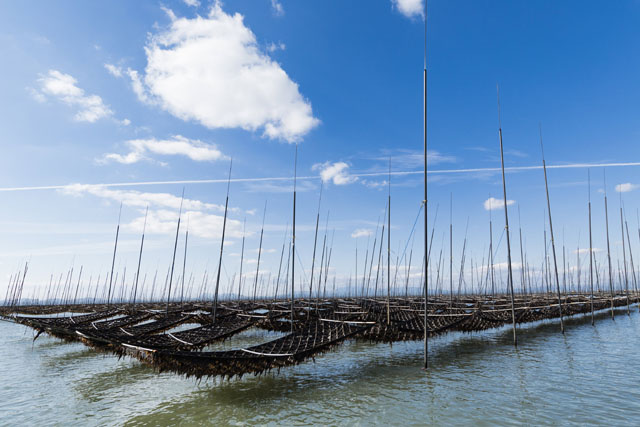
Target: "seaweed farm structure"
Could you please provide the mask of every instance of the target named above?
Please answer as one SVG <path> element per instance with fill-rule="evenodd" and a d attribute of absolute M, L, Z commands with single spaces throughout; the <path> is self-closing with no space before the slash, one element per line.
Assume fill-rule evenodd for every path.
<path fill-rule="evenodd" d="M 78 341 L 99 350 L 134 357 L 158 369 L 197 377 L 218 376 L 229 377 L 260 373 L 302 363 L 351 339 L 381 342 L 420 340 L 424 337 L 424 300 L 420 298 L 344 298 L 288 300 L 230 301 L 221 302 L 213 319 L 210 302 L 170 303 L 168 310 L 164 303 L 61 305 L 40 305 L 5 307 L 1 312 L 3 318 L 33 328 L 39 336 L 42 332 L 68 341 Z M 600 310 L 610 310 L 612 317 L 616 307 L 629 307 L 640 302 L 638 294 L 617 293 L 611 294 L 599 293 L 595 295 L 574 293 L 563 295 L 559 306 L 556 295 L 542 294 L 518 295 L 515 301 L 515 320 L 511 315 L 511 301 L 509 295 L 462 296 L 452 299 L 445 295 L 429 297 L 426 335 L 432 337 L 453 331 L 472 332 L 495 328 L 515 322 L 519 324 L 574 315 L 587 314 Z M 217 342 L 229 339 L 251 328 L 283 332 L 281 337 L 251 347 L 209 352 L 206 348 Z M 56 313 L 70 313 L 75 315 L 55 317 Z"/>
<path fill-rule="evenodd" d="M 481 263 L 467 262 L 467 238 L 465 234 L 456 290 L 454 286 L 453 257 L 453 223 L 449 223 L 449 259 L 432 251 L 436 219 L 430 231 L 426 215 L 432 204 L 427 198 L 427 94 L 426 5 L 425 1 L 425 63 L 423 73 L 423 120 L 424 196 L 419 202 L 418 213 L 403 253 L 398 252 L 392 268 L 391 233 L 391 158 L 389 162 L 388 195 L 380 234 L 377 227 L 371 248 L 367 242 L 363 266 L 358 267 L 357 246 L 355 256 L 355 280 L 348 279 L 348 292 L 337 290 L 333 275 L 333 289 L 326 290 L 334 244 L 327 241 L 327 228 L 319 246 L 320 191 L 309 280 L 305 275 L 296 283 L 296 214 L 298 145 L 295 149 L 291 228 L 286 230 L 276 278 L 259 281 L 266 209 L 265 201 L 253 286 L 242 281 L 245 240 L 243 233 L 237 286 L 233 274 L 225 294 L 221 285 L 232 168 L 230 163 L 219 254 L 214 283 L 210 288 L 206 270 L 199 288 L 187 274 L 188 224 L 184 239 L 183 265 L 176 268 L 184 199 L 183 189 L 171 259 L 164 285 L 156 285 L 157 269 L 150 288 L 144 289 L 146 277 L 140 282 L 147 219 L 146 214 L 133 284 L 125 284 L 126 266 L 120 283 L 115 269 L 120 229 L 119 217 L 110 269 L 100 286 L 100 275 L 93 290 L 90 277 L 85 296 L 80 297 L 82 266 L 75 283 L 72 269 L 56 283 L 52 280 L 30 298 L 22 298 L 29 264 L 10 277 L 0 318 L 35 329 L 37 337 L 43 333 L 69 341 L 81 342 L 95 349 L 137 359 L 158 369 L 196 377 L 220 376 L 229 377 L 263 373 L 304 362 L 349 340 L 365 340 L 371 342 L 424 341 L 424 369 L 428 367 L 428 339 L 451 332 L 475 332 L 512 325 L 514 346 L 518 345 L 517 325 L 557 319 L 562 333 L 566 316 L 590 315 L 593 325 L 596 311 L 609 311 L 613 319 L 617 308 L 625 308 L 629 315 L 632 306 L 640 304 L 637 272 L 633 260 L 630 233 L 620 197 L 621 256 L 615 277 L 611 256 L 607 194 L 605 182 L 604 206 L 607 249 L 605 262 L 598 264 L 593 250 L 590 174 L 588 212 L 589 223 L 588 284 L 582 276 L 579 255 L 576 281 L 566 261 L 564 243 L 559 267 L 541 128 L 540 141 L 546 196 L 543 267 L 535 268 L 523 248 L 522 228 L 519 232 L 519 265 L 514 267 L 509 222 L 499 87 L 497 91 L 498 131 L 502 178 L 503 235 L 506 239 L 507 280 L 495 278 L 496 254 L 493 238 L 493 220 L 490 216 L 488 253 Z M 406 254 L 421 213 L 424 218 L 422 263 L 419 286 L 409 289 L 413 250 Z M 255 345 L 233 346 L 234 340 L 255 329 L 273 332 L 277 337 Z M 233 349 L 220 349 L 220 343 L 230 341 Z M 470 266 L 470 288 L 464 278 Z M 404 268 L 405 280 L 397 277 Z"/>

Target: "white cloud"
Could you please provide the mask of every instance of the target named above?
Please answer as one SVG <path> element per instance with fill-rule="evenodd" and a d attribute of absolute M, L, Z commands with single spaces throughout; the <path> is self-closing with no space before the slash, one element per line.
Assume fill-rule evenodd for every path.
<path fill-rule="evenodd" d="M 211 161 L 222 160 L 227 158 L 215 145 L 207 144 L 198 140 L 193 140 L 177 135 L 166 140 L 146 139 L 129 140 L 126 143 L 130 149 L 130 153 L 124 154 L 110 153 L 105 155 L 102 160 L 105 161 L 114 161 L 125 164 L 132 164 L 148 158 L 146 153 L 152 153 L 162 155 L 180 155 L 185 156 L 195 161 Z"/>
<path fill-rule="evenodd" d="M 508 262 L 501 262 L 499 263 L 494 263 L 493 265 L 494 269 L 499 270 L 508 271 Z M 522 264 L 517 262 L 511 262 L 512 270 L 513 270 L 522 268 Z"/>
<path fill-rule="evenodd" d="M 72 184 L 64 187 L 61 191 L 64 195 L 81 196 L 88 194 L 98 197 L 118 202 L 122 202 L 124 206 L 143 208 L 147 206 L 163 208 L 168 208 L 178 210 L 181 202 L 181 197 L 168 193 L 159 193 L 143 192 L 132 190 L 114 190 L 101 185 L 79 184 Z M 183 206 L 184 210 L 211 211 L 224 212 L 224 206 L 185 198 L 183 202 Z"/>
<path fill-rule="evenodd" d="M 323 182 L 332 182 L 336 185 L 344 185 L 355 182 L 359 178 L 352 176 L 350 176 L 348 171 L 349 165 L 344 162 L 327 162 L 320 164 L 316 164 L 312 166 L 312 170 L 320 170 L 320 176 Z"/>
<path fill-rule="evenodd" d="M 132 232 L 141 232 L 143 228 L 145 207 L 149 206 L 147 222 L 147 232 L 158 234 L 170 234 L 175 233 L 176 222 L 182 198 L 169 193 L 147 193 L 130 190 L 114 190 L 98 185 L 73 184 L 65 187 L 60 193 L 78 197 L 88 194 L 110 201 L 121 202 L 125 206 L 139 210 L 140 215 L 130 222 L 124 225 L 125 229 Z M 204 238 L 220 238 L 222 229 L 224 206 L 186 198 L 182 201 L 184 222 L 188 218 L 190 234 Z M 229 237 L 243 237 L 243 226 L 241 221 L 227 218 L 227 233 Z M 229 208 L 231 212 L 239 212 L 239 208 Z M 213 215 L 212 211 L 220 213 Z"/>
<path fill-rule="evenodd" d="M 573 253 L 582 255 L 583 254 L 588 254 L 589 252 L 589 248 L 579 248 L 581 249 L 574 250 Z M 595 248 L 592 248 L 593 253 L 601 252 L 602 250 L 603 249 L 593 247 Z"/>
<path fill-rule="evenodd" d="M 404 169 L 421 168 L 424 164 L 424 156 L 423 151 L 419 150 L 398 149 L 392 150 L 381 150 L 381 154 L 371 158 L 374 160 L 385 162 L 385 166 L 390 159 L 395 169 Z M 435 150 L 427 150 L 427 160 L 430 167 L 436 164 L 445 163 L 452 163 L 456 161 L 455 156 L 445 155 Z"/>
<path fill-rule="evenodd" d="M 97 95 L 86 95 L 83 89 L 77 87 L 77 80 L 70 75 L 62 73 L 56 70 L 49 70 L 48 74 L 38 79 L 42 95 L 48 95 L 59 99 L 65 103 L 78 109 L 74 119 L 78 121 L 94 122 L 100 119 L 112 116 L 113 112 L 104 103 L 101 97 Z"/>
<path fill-rule="evenodd" d="M 380 189 L 384 188 L 388 186 L 388 181 L 386 180 L 378 181 L 362 179 L 360 182 L 367 187 L 374 189 Z"/>
<path fill-rule="evenodd" d="M 293 182 L 284 183 L 271 181 L 257 180 L 252 182 L 245 180 L 243 180 L 248 191 L 258 193 L 292 193 L 294 189 L 294 185 Z M 299 180 L 296 184 L 296 192 L 303 192 L 314 191 L 318 188 L 315 183 L 307 180 Z"/>
<path fill-rule="evenodd" d="M 284 10 L 280 0 L 271 0 L 271 3 L 272 9 L 275 15 L 280 16 L 284 15 Z"/>
<path fill-rule="evenodd" d="M 632 191 L 640 187 L 640 186 L 635 184 L 629 183 L 623 183 L 615 186 L 615 192 L 621 192 L 619 193 Z"/>
<path fill-rule="evenodd" d="M 39 103 L 43 103 L 46 102 L 46 98 L 42 93 L 35 89 L 31 87 L 26 87 L 26 89 L 29 94 L 33 99 Z"/>
<path fill-rule="evenodd" d="M 352 238 L 366 237 L 372 235 L 373 233 L 374 232 L 370 229 L 356 229 L 351 235 Z"/>
<path fill-rule="evenodd" d="M 123 71 L 121 67 L 116 66 L 112 64 L 106 63 L 104 66 L 110 74 L 118 78 L 123 76 Z"/>
<path fill-rule="evenodd" d="M 493 210 L 500 209 L 504 208 L 504 203 L 503 199 L 497 199 L 493 197 L 491 197 L 484 201 L 484 209 L 487 210 Z M 507 200 L 507 206 L 509 206 L 515 204 L 515 200 Z"/>
<path fill-rule="evenodd" d="M 196 8 L 200 6 L 200 1 L 198 0 L 183 0 L 183 2 L 187 5 L 192 7 L 196 7 Z"/>
<path fill-rule="evenodd" d="M 270 52 L 274 52 L 278 50 L 283 50 L 283 52 L 286 48 L 286 46 L 284 43 L 280 42 L 276 43 L 272 42 L 267 45 L 267 50 Z"/>
<path fill-rule="evenodd" d="M 422 16 L 423 14 L 424 5 L 423 0 L 392 0 L 392 3 L 397 10 L 404 15 L 409 18 L 417 16 Z"/>
<path fill-rule="evenodd" d="M 172 22 L 167 29 L 151 36 L 145 48 L 148 63 L 143 76 L 134 70 L 127 70 L 135 92 L 142 101 L 155 104 L 183 120 L 194 120 L 209 128 L 240 128 L 251 131 L 262 130 L 265 137 L 293 142 L 298 141 L 320 122 L 312 114 L 311 104 L 300 94 L 298 86 L 277 63 L 258 47 L 255 35 L 243 22 L 243 16 L 239 14 L 229 15 L 222 10 L 220 3 L 215 2 L 206 17 L 178 18 L 170 14 Z"/>
<path fill-rule="evenodd" d="M 189 234 L 204 238 L 212 238 L 217 239 L 221 237 L 224 218 L 222 215 L 211 214 L 199 211 L 190 211 L 188 210 L 183 212 L 182 220 L 185 227 L 188 218 Z M 150 209 L 148 213 L 146 229 L 147 233 L 171 235 L 175 233 L 178 214 L 177 210 L 167 210 L 163 209 L 155 210 Z M 238 238 L 243 236 L 242 221 L 227 218 L 226 231 L 227 237 L 234 237 Z M 141 232 L 144 225 L 144 212 L 140 212 L 143 214 L 132 221 L 124 225 L 125 229 L 132 232 Z"/>

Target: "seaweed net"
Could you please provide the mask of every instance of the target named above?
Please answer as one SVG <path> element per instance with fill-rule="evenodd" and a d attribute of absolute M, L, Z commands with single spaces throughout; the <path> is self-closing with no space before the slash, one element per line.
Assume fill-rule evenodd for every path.
<path fill-rule="evenodd" d="M 203 303 L 179 304 L 145 304 L 113 306 L 41 306 L 19 307 L 0 311 L 0 315 L 48 334 L 68 340 L 79 341 L 98 349 L 137 358 L 163 371 L 170 371 L 191 376 L 239 376 L 259 373 L 298 364 L 330 349 L 351 338 L 380 342 L 424 339 L 425 333 L 425 307 L 423 298 L 334 298 L 321 300 L 295 300 L 292 314 L 291 301 L 230 301 L 219 304 L 216 320 L 212 319 L 211 305 Z M 515 299 L 513 311 L 508 296 L 448 296 L 430 297 L 427 309 L 426 336 L 431 337 L 452 331 L 473 332 L 500 327 L 513 323 L 512 311 L 518 324 L 556 318 L 576 315 L 605 310 L 637 304 L 640 300 L 638 295 L 620 294 L 613 296 L 601 293 L 592 298 L 585 294 L 563 295 L 559 305 L 557 296 L 550 294 L 520 295 Z M 221 351 L 201 351 L 208 345 L 228 339 L 250 328 L 287 333 L 282 337 L 252 346 Z M 62 313 L 81 312 L 86 314 L 62 317 L 37 317 L 33 315 Z"/>

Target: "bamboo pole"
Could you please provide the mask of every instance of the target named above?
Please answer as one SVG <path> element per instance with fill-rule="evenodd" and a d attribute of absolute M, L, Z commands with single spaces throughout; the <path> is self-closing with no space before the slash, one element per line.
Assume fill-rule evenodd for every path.
<path fill-rule="evenodd" d="M 109 286 L 107 296 L 107 308 L 111 307 L 110 306 L 111 290 L 112 286 L 114 269 L 117 250 L 117 246 L 119 233 L 121 216 L 122 208 L 122 202 L 120 205 L 118 221 L 116 232 L 114 248 L 111 270 L 109 282 Z"/>
<path fill-rule="evenodd" d="M 179 233 L 181 218 L 181 214 L 183 205 L 184 197 L 184 186 L 183 188 L 179 213 L 178 221 L 177 223 L 176 234 L 173 253 L 172 259 L 172 263 L 170 269 L 170 274 L 168 284 L 167 300 L 166 309 L 166 316 L 168 316 L 171 296 L 171 291 L 175 262 Z"/>
<path fill-rule="evenodd" d="M 387 234 L 388 232 L 387 241 L 387 305 L 387 324 L 390 324 L 390 267 L 391 259 L 390 240 L 391 218 L 391 157 L 389 161 L 388 193 L 388 215 L 387 217 L 388 221 Z"/>
<path fill-rule="evenodd" d="M 136 274 L 132 304 L 135 304 L 137 295 L 137 290 L 138 286 L 141 261 L 145 235 L 146 227 L 148 212 L 148 204 L 146 209 L 142 235 L 137 269 Z"/>
<path fill-rule="evenodd" d="M 604 183 L 604 195 L 605 215 L 606 229 L 607 251 L 608 266 L 609 278 L 610 289 L 611 295 L 611 315 L 612 319 L 615 319 L 614 312 L 614 297 L 613 278 L 611 262 L 610 245 L 609 233 L 608 210 L 606 188 L 606 176 L 605 174 Z"/>
<path fill-rule="evenodd" d="M 181 308 L 183 307 L 184 297 L 184 286 L 186 274 L 187 251 L 188 246 L 189 224 L 189 216 L 187 216 L 187 225 L 185 235 L 185 241 L 183 261 L 183 268 L 181 280 L 181 289 L 180 304 Z"/>
<path fill-rule="evenodd" d="M 317 240 L 319 224 L 319 219 L 321 203 L 322 194 L 323 186 L 323 182 L 321 181 L 320 193 L 319 197 L 317 213 L 315 230 L 313 251 L 312 258 L 312 262 L 310 284 L 309 297 L 310 301 L 312 297 L 314 274 L 317 244 Z M 309 313 L 310 315 L 310 310 Z"/>
<path fill-rule="evenodd" d="M 225 235 L 226 229 L 226 225 L 228 209 L 228 204 L 230 187 L 230 183 L 232 168 L 232 160 L 231 158 L 229 170 L 227 190 L 225 202 L 225 208 L 223 221 L 223 225 L 220 248 L 219 261 L 217 272 L 216 281 L 212 311 L 212 322 L 215 324 L 217 320 L 217 310 L 219 294 L 220 277 L 221 273 Z"/>
<path fill-rule="evenodd" d="M 590 186 L 590 170 L 588 170 L 588 210 L 589 232 L 589 264 L 590 274 L 589 278 L 590 282 L 591 300 L 591 314 L 592 326 L 596 325 L 595 324 L 594 309 L 593 298 L 594 300 L 593 279 L 593 254 L 592 231 L 592 220 L 591 209 Z"/>
<path fill-rule="evenodd" d="M 498 109 L 499 127 L 499 136 L 501 160 L 502 176 L 503 192 L 505 219 L 505 231 L 507 239 L 508 270 L 508 282 L 511 298 L 511 308 L 514 344 L 517 348 L 517 337 L 515 313 L 515 306 L 513 284 L 512 265 L 511 256 L 510 235 L 508 219 L 508 211 L 505 174 L 504 163 L 503 144 L 500 111 L 500 105 L 499 86 L 497 86 Z"/>
<path fill-rule="evenodd" d="M 256 295 L 258 283 L 260 263 L 261 258 L 262 248 L 264 229 L 264 225 L 266 214 L 267 201 L 265 199 L 265 204 L 263 212 L 263 217 L 259 245 L 257 261 L 256 272 L 254 284 L 254 289 L 253 300 L 256 301 Z"/>
<path fill-rule="evenodd" d="M 424 368 L 428 369 L 428 266 L 429 262 L 427 254 L 429 252 L 427 244 L 428 222 L 428 217 L 427 210 L 428 206 L 427 187 L 427 162 L 428 158 L 427 153 L 427 69 L 426 65 L 427 49 L 427 0 L 425 0 L 424 19 L 424 60 L 423 107 L 424 114 L 423 121 L 423 135 L 424 139 L 423 144 L 424 174 L 423 173 L 424 187 L 424 197 L 423 201 L 424 207 L 424 248 L 425 256 L 424 269 L 422 273 L 424 277 L 424 317 L 423 321 L 424 325 Z"/>
<path fill-rule="evenodd" d="M 238 295 L 238 300 L 241 300 L 242 284 L 242 274 L 244 255 L 245 242 L 246 230 L 246 218 L 245 216 L 243 223 L 243 234 L 241 248 L 241 252 L 240 269 L 239 274 Z M 284 243 L 283 245 L 283 252 L 284 250 Z"/>
<path fill-rule="evenodd" d="M 552 221 L 552 217 L 549 192 L 545 158 L 542 138 L 541 125 L 539 125 L 540 140 L 542 156 L 545 184 L 549 223 L 553 257 L 555 278 L 557 290 L 559 308 L 561 332 L 564 334 L 564 325 L 561 294 L 557 263 L 554 235 Z"/>
<path fill-rule="evenodd" d="M 630 315 L 630 309 L 629 292 L 628 279 L 626 257 L 624 227 L 623 215 L 622 200 L 622 194 L 620 191 L 620 220 L 622 239 L 623 263 L 624 280 L 625 288 L 627 299 L 627 314 Z"/>
<path fill-rule="evenodd" d="M 294 286 L 295 284 L 295 249 L 296 227 L 296 196 L 297 174 L 297 167 L 298 147 L 297 143 L 295 149 L 294 172 L 293 206 L 292 237 L 291 244 L 292 242 L 291 263 L 291 332 L 293 333 L 294 329 L 295 309 L 295 300 L 294 302 L 295 294 Z"/>

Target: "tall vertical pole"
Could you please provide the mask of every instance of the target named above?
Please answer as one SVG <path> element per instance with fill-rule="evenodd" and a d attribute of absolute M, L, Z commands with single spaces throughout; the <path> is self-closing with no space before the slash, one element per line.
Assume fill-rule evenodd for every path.
<path fill-rule="evenodd" d="M 243 224 L 243 234 L 241 250 L 241 257 L 240 264 L 239 279 L 238 300 L 242 299 L 241 298 L 242 284 L 242 277 L 243 261 L 244 255 L 245 239 L 246 223 L 246 219 L 245 217 Z M 284 243 L 283 245 L 283 252 L 284 250 Z M 278 281 L 279 283 L 279 279 L 278 277 Z"/>
<path fill-rule="evenodd" d="M 184 289 L 186 272 L 187 252 L 188 245 L 189 225 L 189 217 L 187 214 L 187 224 L 185 236 L 185 242 L 183 262 L 183 270 L 181 280 L 181 287 L 180 306 L 182 307 L 183 306 L 184 296 Z"/>
<path fill-rule="evenodd" d="M 505 217 L 505 232 L 507 240 L 508 270 L 508 283 L 510 291 L 513 333 L 514 344 L 517 348 L 517 337 L 515 313 L 515 306 L 513 284 L 511 252 L 510 241 L 510 234 L 508 220 L 508 210 L 507 201 L 506 184 L 504 164 L 503 145 L 502 132 L 501 125 L 500 104 L 499 87 L 497 86 L 498 109 L 499 127 L 499 138 L 501 159 L 503 194 Z"/>
<path fill-rule="evenodd" d="M 111 292 L 113 280 L 113 276 L 116 256 L 118 239 L 121 219 L 122 204 L 121 202 L 119 212 L 118 223 L 116 231 L 116 235 L 115 239 L 114 250 L 112 259 L 112 263 L 108 289 L 107 298 L 107 309 L 110 305 L 111 297 Z"/>
<path fill-rule="evenodd" d="M 611 261 L 610 246 L 609 234 L 608 219 L 608 207 L 607 203 L 606 182 L 606 176 L 605 174 L 604 183 L 604 193 L 605 215 L 606 228 L 607 248 L 608 270 L 609 276 L 609 280 L 611 296 L 611 316 L 613 320 L 615 318 L 614 313 L 614 300 L 613 277 Z"/>
<path fill-rule="evenodd" d="M 317 240 L 319 224 L 319 218 L 321 202 L 322 192 L 323 188 L 323 184 L 321 181 L 321 185 L 319 198 L 317 216 L 316 221 L 316 225 L 314 239 L 314 243 L 312 259 L 311 275 L 310 284 L 309 296 L 309 300 L 311 300 L 312 296 L 313 284 L 314 278 L 315 260 L 316 256 Z M 310 315 L 310 309 L 309 312 Z"/>
<path fill-rule="evenodd" d="M 629 289 L 628 282 L 628 276 L 626 259 L 626 255 L 624 233 L 623 209 L 622 206 L 622 192 L 620 192 L 620 212 L 621 228 L 622 240 L 623 262 L 623 270 L 624 276 L 625 288 L 627 299 L 627 312 L 629 316 L 630 314 Z"/>
<path fill-rule="evenodd" d="M 453 246 L 452 239 L 452 193 L 450 193 L 450 240 L 449 244 L 450 254 L 450 272 L 449 276 L 450 288 L 450 307 L 453 307 L 453 279 L 452 275 L 453 267 L 453 251 L 452 244 Z"/>
<path fill-rule="evenodd" d="M 589 261 L 590 277 L 589 275 L 591 298 L 591 314 L 592 326 L 596 325 L 595 324 L 594 309 L 594 304 L 593 275 L 593 255 L 592 232 L 592 223 L 591 210 L 590 187 L 590 170 L 588 170 L 588 209 L 589 231 Z"/>
<path fill-rule="evenodd" d="M 259 272 L 261 256 L 263 239 L 264 228 L 264 224 L 266 213 L 267 202 L 265 199 L 265 204 L 263 214 L 263 218 L 261 231 L 259 245 L 257 261 L 256 272 L 254 284 L 254 289 L 253 300 L 255 301 L 257 292 Z"/>
<path fill-rule="evenodd" d="M 81 281 L 82 274 L 83 270 L 83 265 L 81 265 L 81 268 L 79 274 L 76 288 L 72 304 L 75 305 Z"/>
<path fill-rule="evenodd" d="M 520 267 L 521 273 L 521 284 L 523 295 L 526 294 L 525 278 L 524 267 L 524 257 L 522 239 L 522 230 L 521 225 L 520 208 L 518 204 L 518 208 L 519 230 L 519 239 L 520 247 L 521 263 Z"/>
<path fill-rule="evenodd" d="M 558 271 L 555 245 L 553 229 L 549 194 L 546 167 L 546 161 L 545 163 L 543 144 L 542 139 L 541 126 L 539 124 L 540 140 L 542 155 L 545 183 L 546 195 L 548 211 L 548 216 L 550 229 L 550 233 L 552 248 L 552 252 L 554 264 L 555 280 L 556 280 L 558 300 L 559 308 L 561 332 L 564 334 L 564 327 L 561 295 Z"/>
<path fill-rule="evenodd" d="M 428 247 L 427 237 L 428 229 L 427 222 L 428 218 L 427 213 L 428 204 L 427 199 L 427 69 L 426 65 L 427 45 L 427 0 L 425 0 L 425 5 L 424 18 L 425 22 L 424 27 L 424 58 L 423 109 L 424 114 L 423 121 L 423 133 L 424 141 L 423 145 L 424 171 L 423 177 L 424 181 L 424 248 L 425 258 L 423 275 L 424 279 L 424 363 L 425 370 L 428 366 L 428 265 L 429 261 L 427 257 Z"/>
<path fill-rule="evenodd" d="M 495 279 L 494 256 L 493 244 L 492 221 L 492 199 L 490 195 L 489 200 L 489 213 L 490 219 L 489 223 L 490 227 L 490 234 L 489 255 L 488 260 L 490 264 L 491 292 L 492 300 L 495 300 Z"/>
<path fill-rule="evenodd" d="M 294 180 L 293 203 L 292 239 L 291 266 L 291 331 L 293 334 L 294 328 L 295 310 L 295 300 L 294 302 L 295 294 L 294 290 L 295 278 L 295 255 L 296 221 L 296 195 L 297 173 L 297 168 L 298 146 L 296 142 L 295 152 L 294 167 Z"/>
<path fill-rule="evenodd" d="M 171 267 L 170 272 L 167 296 L 166 313 L 167 317 L 169 312 L 169 307 L 171 295 L 172 280 L 174 271 L 175 262 L 179 233 L 181 218 L 181 214 L 183 205 L 184 195 L 184 188 L 183 188 L 180 207 L 179 211 L 179 215 L 177 225 L 175 241 Z"/>
<path fill-rule="evenodd" d="M 135 279 L 133 299 L 131 304 L 135 304 L 137 295 L 137 290 L 138 286 L 141 261 L 142 254 L 144 242 L 148 212 L 148 205 L 147 205 L 145 214 L 145 218 L 144 222 L 140 249 L 136 275 Z"/>
<path fill-rule="evenodd" d="M 387 241 L 387 303 L 387 324 L 390 324 L 390 265 L 391 260 L 390 241 L 391 217 L 391 158 L 389 160 L 388 194 L 388 221 L 387 234 L 388 232 Z"/>
<path fill-rule="evenodd" d="M 223 227 L 221 239 L 220 251 L 218 268 L 216 280 L 216 285 L 214 294 L 214 298 L 212 310 L 212 322 L 216 324 L 217 318 L 217 311 L 219 292 L 220 277 L 221 273 L 223 254 L 224 243 L 225 237 L 229 195 L 230 187 L 230 180 L 232 168 L 232 161 L 231 159 L 229 171 L 227 191 L 225 203 L 225 209 L 223 223 Z"/>

